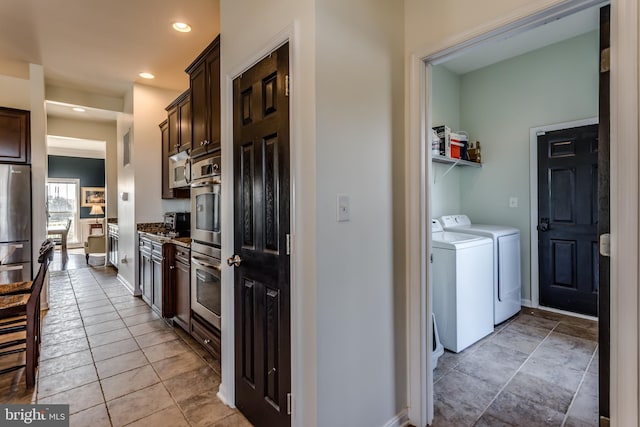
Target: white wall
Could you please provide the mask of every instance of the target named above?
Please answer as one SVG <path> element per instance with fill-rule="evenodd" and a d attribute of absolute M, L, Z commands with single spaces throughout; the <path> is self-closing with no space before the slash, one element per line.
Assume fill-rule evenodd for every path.
<path fill-rule="evenodd" d="M 293 426 L 317 426 L 316 313 L 316 197 L 315 38 L 314 0 L 275 0 L 267 2 L 255 0 L 221 0 L 220 5 L 221 47 L 221 94 L 223 193 L 222 229 L 233 230 L 232 163 L 231 112 L 232 98 L 231 79 L 259 59 L 259 54 L 268 50 L 276 35 L 292 32 L 290 64 L 291 74 L 291 156 L 293 180 L 293 197 L 292 216 L 295 245 L 292 257 L 292 356 L 294 409 Z M 224 399 L 232 401 L 234 396 L 233 347 L 233 285 L 232 270 L 223 265 L 222 310 L 222 383 L 219 392 Z M 232 255 L 233 239 L 229 232 L 222 235 L 222 259 Z"/>
<path fill-rule="evenodd" d="M 135 83 L 133 91 L 133 143 L 132 162 L 135 169 L 135 214 L 137 223 L 152 222 L 161 222 L 163 213 L 167 211 L 182 211 L 191 209 L 189 200 L 162 200 L 161 171 L 162 157 L 161 134 L 159 124 L 167 118 L 165 107 L 173 101 L 181 92 L 160 89 Z"/>
<path fill-rule="evenodd" d="M 404 304 L 394 304 L 394 299 L 404 294 L 394 294 L 395 288 L 405 289 L 403 281 L 394 274 L 394 237 L 393 220 L 403 202 L 397 204 L 392 190 L 394 177 L 402 177 L 403 169 L 395 170 L 392 161 L 396 144 L 401 151 L 403 136 L 402 94 L 403 82 L 402 73 L 403 20 L 402 8 L 393 2 L 328 0 L 316 3 L 317 63 L 317 235 L 318 409 L 318 426 L 381 426 L 406 407 L 406 377 L 395 365 L 406 366 L 404 321 L 398 324 L 400 314 L 404 315 Z M 351 197 L 351 221 L 336 222 L 336 195 L 344 192 Z"/>
<path fill-rule="evenodd" d="M 224 171 L 223 180 L 231 191 L 230 87 L 224 78 L 233 78 L 279 32 L 294 23 L 292 108 L 295 218 L 295 251 L 293 262 L 292 309 L 293 313 L 294 425 L 384 425 L 406 406 L 404 281 L 401 267 L 394 281 L 394 267 L 403 265 L 403 242 L 393 230 L 402 230 L 402 218 L 394 217 L 394 209 L 402 216 L 402 140 L 402 9 L 393 4 L 370 1 L 346 2 L 325 2 L 314 11 L 312 2 L 289 2 L 223 1 L 221 5 L 222 106 Z M 352 221 L 347 223 L 335 223 L 335 198 L 337 192 L 350 193 L 352 205 Z M 229 255 L 233 242 L 230 236 L 223 236 L 223 258 Z M 232 377 L 225 378 L 225 358 L 223 354 L 223 394 L 229 389 Z M 233 299 L 225 297 L 223 284 L 223 313 L 229 313 Z M 230 207 L 223 217 L 223 228 L 232 229 Z M 223 270 L 223 281 L 231 287 L 230 274 Z M 223 315 L 223 330 L 228 331 L 230 326 Z M 222 202 L 229 206 L 232 199 L 228 196 Z M 226 343 L 234 336 L 225 335 Z"/>
<path fill-rule="evenodd" d="M 117 187 L 117 144 L 116 140 L 117 122 L 77 120 L 67 118 L 55 117 L 49 117 L 47 120 L 47 129 L 48 135 L 61 136 L 75 138 L 105 141 L 106 145 L 105 170 L 106 170 L 106 189 L 107 193 L 106 204 L 106 216 L 109 218 L 118 218 Z"/>
<path fill-rule="evenodd" d="M 124 112 L 118 117 L 117 126 L 118 209 L 119 241 L 119 274 L 135 293 L 139 293 L 139 287 L 136 283 L 137 277 L 136 261 L 137 249 L 137 223 L 162 222 L 162 215 L 165 211 L 182 210 L 189 210 L 189 200 L 161 200 L 161 133 L 158 125 L 167 118 L 165 107 L 178 96 L 180 92 L 155 88 L 146 85 L 134 84 L 131 90 L 124 98 Z M 129 132 L 130 154 L 130 164 L 123 166 L 123 137 Z M 122 200 L 121 193 L 127 193 L 128 200 Z M 124 257 L 127 261 L 123 262 Z"/>

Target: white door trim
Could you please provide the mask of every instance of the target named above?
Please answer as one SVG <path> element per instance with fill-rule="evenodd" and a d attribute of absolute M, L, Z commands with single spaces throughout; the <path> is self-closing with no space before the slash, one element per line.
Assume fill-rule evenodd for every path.
<path fill-rule="evenodd" d="M 598 117 L 593 117 L 585 119 L 530 128 L 530 204 L 531 208 L 530 213 L 530 283 L 531 307 L 535 308 L 539 307 L 539 265 L 537 231 L 538 205 L 538 179 L 537 134 L 540 132 L 547 132 L 584 126 L 598 124 Z"/>
<path fill-rule="evenodd" d="M 638 6 L 636 0 L 611 0 L 611 232 L 612 236 L 611 279 L 611 425 L 638 425 L 639 419 L 638 387 L 639 383 L 638 348 L 640 327 L 638 281 L 640 270 L 638 243 L 639 218 L 638 205 L 639 200 L 638 99 Z M 583 7 L 597 5 L 597 1 L 566 0 L 526 6 L 503 19 L 492 21 L 481 27 L 457 37 L 448 39 L 436 46 L 411 54 L 408 59 L 406 92 L 407 122 L 406 156 L 407 174 L 407 236 L 408 329 L 409 352 L 408 359 L 408 386 L 409 420 L 420 427 L 432 421 L 433 383 L 427 380 L 425 369 L 430 369 L 430 358 L 426 350 L 431 346 L 431 334 L 426 333 L 430 311 L 427 298 L 430 287 L 426 284 L 429 270 L 424 258 L 430 243 L 425 235 L 424 223 L 429 214 L 428 189 L 421 190 L 421 185 L 431 172 L 430 163 L 419 153 L 424 153 L 424 133 L 429 115 L 428 102 L 424 103 L 423 94 L 428 98 L 429 88 L 423 60 L 435 64 L 453 52 L 489 40 L 493 37 L 516 31 L 522 31 L 540 24 L 542 20 L 571 13 Z"/>

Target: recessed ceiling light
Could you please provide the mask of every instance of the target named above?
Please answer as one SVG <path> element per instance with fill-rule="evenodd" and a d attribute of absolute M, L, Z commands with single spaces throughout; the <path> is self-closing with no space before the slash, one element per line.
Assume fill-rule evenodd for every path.
<path fill-rule="evenodd" d="M 143 72 L 139 73 L 139 76 L 146 79 L 153 79 L 155 76 L 153 74 L 146 72 Z"/>
<path fill-rule="evenodd" d="M 184 32 L 184 33 L 192 31 L 191 30 L 191 26 L 185 23 L 181 22 L 174 22 L 173 25 L 172 25 L 175 30 L 179 32 Z"/>
<path fill-rule="evenodd" d="M 83 108 L 79 107 L 73 107 L 72 110 L 78 112 L 85 112 L 87 111 Z"/>

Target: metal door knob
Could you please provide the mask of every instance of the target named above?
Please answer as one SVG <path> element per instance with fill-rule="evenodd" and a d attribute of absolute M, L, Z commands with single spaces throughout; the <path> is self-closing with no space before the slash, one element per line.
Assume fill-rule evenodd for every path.
<path fill-rule="evenodd" d="M 227 260 L 227 264 L 230 266 L 232 266 L 239 267 L 242 261 L 241 257 L 239 255 L 235 254 L 233 257 L 229 257 Z"/>

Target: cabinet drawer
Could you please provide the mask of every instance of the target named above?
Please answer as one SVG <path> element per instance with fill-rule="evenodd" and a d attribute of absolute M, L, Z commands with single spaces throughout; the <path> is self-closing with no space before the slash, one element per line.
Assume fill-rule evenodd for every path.
<path fill-rule="evenodd" d="M 198 342 L 218 360 L 220 359 L 221 344 L 220 337 L 220 332 L 216 329 L 207 327 L 195 318 L 191 317 L 191 336 Z"/>
<path fill-rule="evenodd" d="M 190 250 L 188 249 L 183 248 L 177 245 L 176 244 L 175 257 L 176 261 L 180 262 L 187 265 L 188 267 L 190 264 Z"/>

